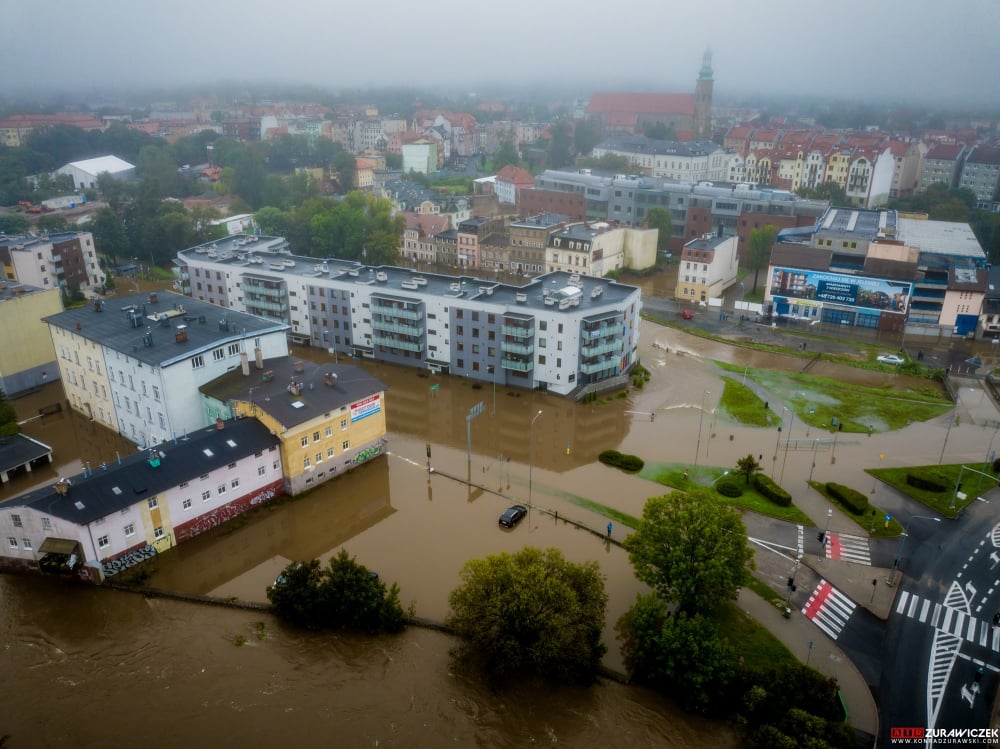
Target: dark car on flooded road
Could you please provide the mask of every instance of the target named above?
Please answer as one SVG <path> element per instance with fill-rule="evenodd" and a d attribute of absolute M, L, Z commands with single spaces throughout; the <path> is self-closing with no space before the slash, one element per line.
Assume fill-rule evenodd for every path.
<path fill-rule="evenodd" d="M 527 512 L 527 508 L 522 505 L 514 505 L 503 512 L 499 519 L 499 525 L 508 528 L 512 528 L 526 516 Z"/>

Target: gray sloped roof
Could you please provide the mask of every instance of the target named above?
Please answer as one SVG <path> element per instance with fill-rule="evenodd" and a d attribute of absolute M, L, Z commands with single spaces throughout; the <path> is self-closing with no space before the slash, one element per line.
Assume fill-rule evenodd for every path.
<path fill-rule="evenodd" d="M 52 484 L 11 499 L 4 506 L 32 508 L 42 514 L 65 519 L 83 525 L 121 510 L 149 497 L 277 444 L 278 440 L 268 429 L 253 418 L 225 422 L 222 430 L 211 427 L 194 432 L 183 439 L 158 445 L 155 449 L 158 457 L 161 452 L 159 467 L 153 467 L 149 462 L 150 451 L 144 451 L 124 458 L 121 462 L 94 467 L 89 475 L 79 474 L 68 479 L 71 485 L 66 495 L 60 495 Z"/>

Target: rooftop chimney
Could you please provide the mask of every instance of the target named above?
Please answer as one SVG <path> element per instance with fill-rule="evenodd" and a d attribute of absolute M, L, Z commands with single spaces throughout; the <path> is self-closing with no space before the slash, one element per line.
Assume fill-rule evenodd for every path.
<path fill-rule="evenodd" d="M 244 351 L 240 353 L 241 365 L 241 371 L 244 376 L 249 376 L 250 371 L 249 367 L 249 363 L 248 354 Z"/>
<path fill-rule="evenodd" d="M 254 352 L 255 350 L 255 365 L 257 369 L 263 369 L 263 363 L 262 350 L 260 346 L 256 346 Z"/>

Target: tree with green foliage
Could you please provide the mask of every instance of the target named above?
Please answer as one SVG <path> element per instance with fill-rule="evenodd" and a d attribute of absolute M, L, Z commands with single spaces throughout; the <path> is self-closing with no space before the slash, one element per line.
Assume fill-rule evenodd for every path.
<path fill-rule="evenodd" d="M 615 173 L 629 173 L 633 171 L 633 163 L 625 156 L 611 153 L 607 153 L 599 157 L 595 157 L 591 156 L 579 158 L 576 163 L 580 167 Z"/>
<path fill-rule="evenodd" d="M 23 215 L 16 213 L 10 213 L 8 214 L 0 214 L 0 234 L 15 235 L 26 233 L 29 227 L 29 223 Z"/>
<path fill-rule="evenodd" d="M 20 429 L 16 412 L 14 407 L 8 399 L 4 391 L 0 389 L 0 436 L 10 436 L 19 433 Z"/>
<path fill-rule="evenodd" d="M 592 118 L 574 121 L 573 141 L 574 149 L 577 154 L 589 154 L 593 151 L 594 147 L 600 143 L 602 135 L 600 123 Z"/>
<path fill-rule="evenodd" d="M 617 627 L 622 643 L 623 656 L 631 677 L 641 683 L 672 695 L 687 710 L 706 713 L 717 696 L 724 691 L 734 676 L 735 655 L 727 640 L 719 635 L 714 621 L 700 614 L 689 615 L 683 612 L 668 614 L 666 603 L 656 594 L 638 596 L 637 602 L 619 620 Z"/>
<path fill-rule="evenodd" d="M 837 183 L 832 181 L 827 181 L 815 188 L 800 187 L 796 190 L 796 194 L 800 197 L 807 199 L 820 200 L 825 200 L 830 202 L 832 206 L 847 206 L 851 204 L 848 198 L 844 187 Z"/>
<path fill-rule="evenodd" d="M 713 500 L 706 490 L 697 490 L 688 493 L 676 492 L 647 500 L 638 529 L 625 539 L 624 544 L 638 579 L 648 584 L 666 601 L 676 603 L 679 612 L 690 615 L 710 613 L 725 601 L 735 599 L 740 588 L 747 583 L 753 564 L 753 554 L 748 545 L 746 529 L 738 512 L 732 508 Z"/>
<path fill-rule="evenodd" d="M 461 583 L 449 596 L 450 611 L 445 622 L 462 641 L 457 656 L 480 667 L 490 676 L 503 677 L 527 672 L 549 677 L 559 681 L 592 681 L 606 649 L 601 640 L 607 597 L 599 565 L 594 561 L 578 564 L 567 561 L 557 549 L 542 550 L 527 547 L 514 554 L 502 553 L 467 561 L 460 573 Z"/>
<path fill-rule="evenodd" d="M 563 119 L 551 125 L 549 129 L 551 137 L 548 153 L 548 167 L 556 169 L 573 164 L 572 137 L 573 124 L 568 120 Z"/>
<path fill-rule="evenodd" d="M 317 559 L 302 563 L 292 563 L 285 568 L 274 584 L 267 589 L 267 596 L 276 615 L 298 626 L 314 630 L 332 628 L 356 630 L 371 633 L 400 631 L 405 627 L 406 615 L 399 601 L 399 590 L 396 584 L 388 588 L 377 576 L 342 549 L 324 568 Z"/>
<path fill-rule="evenodd" d="M 511 132 L 506 132 L 500 136 L 498 149 L 493 157 L 493 163 L 495 171 L 500 171 L 504 166 L 511 165 L 519 166 L 521 162 L 520 157 Z"/>
<path fill-rule="evenodd" d="M 746 483 L 748 487 L 754 475 L 762 469 L 761 465 L 758 461 L 752 454 L 748 455 L 738 460 L 736 465 L 737 473 L 745 477 Z"/>
<path fill-rule="evenodd" d="M 660 207 L 654 207 L 649 209 L 646 215 L 646 224 L 649 229 L 658 229 L 657 248 L 658 253 L 663 253 L 668 250 L 672 235 L 672 216 L 668 210 Z"/>
<path fill-rule="evenodd" d="M 256 148 L 246 148 L 234 164 L 234 174 L 231 188 L 233 193 L 241 197 L 254 210 L 264 205 L 263 200 L 265 177 L 265 168 L 263 159 Z"/>
<path fill-rule="evenodd" d="M 756 293 L 759 279 L 759 272 L 768 266 L 772 250 L 778 231 L 776 226 L 769 224 L 768 225 L 751 230 L 748 241 L 749 246 L 746 258 L 746 264 L 754 273 L 752 293 Z"/>
<path fill-rule="evenodd" d="M 658 121 L 644 127 L 644 133 L 648 138 L 667 141 L 674 141 L 678 140 L 675 127 L 672 122 L 668 124 Z"/>
<path fill-rule="evenodd" d="M 35 229 L 40 233 L 57 233 L 71 231 L 74 227 L 66 217 L 58 214 L 43 214 L 36 220 Z"/>
<path fill-rule="evenodd" d="M 88 227 L 93 236 L 96 250 L 110 260 L 114 264 L 118 264 L 119 258 L 126 258 L 130 256 L 128 242 L 123 223 L 120 217 L 109 206 L 101 209 L 94 215 Z"/>

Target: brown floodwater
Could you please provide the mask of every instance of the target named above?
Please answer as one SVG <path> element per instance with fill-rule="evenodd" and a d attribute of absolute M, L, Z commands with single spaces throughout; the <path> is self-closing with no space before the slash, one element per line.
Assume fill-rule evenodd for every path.
<path fill-rule="evenodd" d="M 585 748 L 651 746 L 691 749 L 704 746 L 737 747 L 737 738 L 730 729 L 680 713 L 668 700 L 646 690 L 603 681 L 589 688 L 567 687 L 552 690 L 530 683 L 496 692 L 450 668 L 450 637 L 416 627 L 399 636 L 373 638 L 339 634 L 311 634 L 287 629 L 268 614 L 186 603 L 20 576 L 0 576 L 0 665 L 7 677 L 0 681 L 0 736 L 9 736 L 9 749 L 44 747 L 100 748 L 132 744 L 148 747 L 431 747 L 446 746 L 519 747 L 542 743 Z"/>
<path fill-rule="evenodd" d="M 158 588 L 254 601 L 266 601 L 266 587 L 289 561 L 331 556 L 342 548 L 400 588 L 402 601 L 422 617 L 441 620 L 466 559 L 528 546 L 557 547 L 572 561 L 596 560 L 602 566 L 609 598 L 605 635 L 610 668 L 623 667 L 613 625 L 644 588 L 635 580 L 624 551 L 601 538 L 608 519 L 581 501 L 586 498 L 638 516 L 646 499 L 667 489 L 599 464 L 597 453 L 612 448 L 639 455 L 649 462 L 684 462 L 730 469 L 746 453 L 765 454 L 765 467 L 778 468 L 799 502 L 817 447 L 822 451 L 814 478 L 831 481 L 875 465 L 909 464 L 981 459 L 1000 416 L 977 388 L 961 388 L 956 423 L 947 416 L 884 435 L 842 435 L 832 464 L 827 433 L 792 423 L 776 443 L 777 432 L 734 425 L 717 408 L 723 385 L 712 359 L 753 367 L 799 369 L 803 360 L 723 345 L 643 322 L 641 354 L 653 377 L 643 389 L 599 403 L 579 404 L 541 393 L 480 384 L 458 377 L 421 377 L 416 371 L 367 361 L 358 362 L 386 383 L 389 454 L 294 500 L 284 499 L 150 560 L 150 584 Z M 550 692 L 532 687 L 497 695 L 449 670 L 447 636 L 417 629 L 397 638 L 355 638 L 338 635 L 308 635 L 287 630 L 265 615 L 199 606 L 25 578 L 0 578 L 0 639 L 6 672 L 22 675 L 0 686 L 0 703 L 12 717 L 0 730 L 18 738 L 12 746 L 99 746 L 133 731 L 147 743 L 177 744 L 438 745 L 520 746 L 538 741 L 576 746 L 734 746 L 729 731 L 694 719 L 644 691 L 612 684 Z M 136 448 L 81 416 L 65 412 L 28 422 L 26 432 L 56 447 L 54 464 L 0 489 L 0 499 L 79 468 L 80 461 L 110 462 Z M 58 383 L 15 403 L 22 418 L 63 397 Z M 830 367 L 821 373 L 862 384 L 896 384 L 891 375 Z M 530 516 L 511 532 L 497 527 L 497 517 L 506 506 L 531 499 Z M 328 361 L 326 352 L 295 348 L 294 355 Z M 467 427 L 466 415 L 481 401 L 484 409 Z M 256 639 L 255 622 L 264 620 L 267 638 Z M 233 644 L 241 633 L 249 639 L 243 648 Z M 427 444 L 434 472 L 427 472 Z"/>

